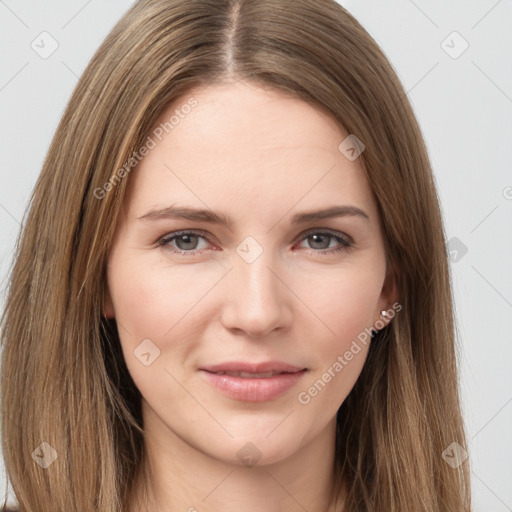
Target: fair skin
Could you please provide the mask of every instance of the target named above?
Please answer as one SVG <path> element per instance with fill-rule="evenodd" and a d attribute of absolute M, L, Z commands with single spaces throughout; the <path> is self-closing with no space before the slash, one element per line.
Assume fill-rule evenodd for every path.
<path fill-rule="evenodd" d="M 155 146 L 130 175 L 125 201 L 108 260 L 108 288 L 105 301 L 105 314 L 117 320 L 123 353 L 129 372 L 141 393 L 146 449 L 154 473 L 149 497 L 143 499 L 139 486 L 134 487 L 130 511 L 177 511 L 316 512 L 343 510 L 342 503 L 334 501 L 334 458 L 336 413 L 360 375 L 370 344 L 360 344 L 360 350 L 336 373 L 331 367 L 365 328 L 371 328 L 396 299 L 394 283 L 388 278 L 382 230 L 375 202 L 359 159 L 350 162 L 337 148 L 347 135 L 327 113 L 285 93 L 242 80 L 191 91 L 165 110 L 156 125 L 169 120 L 173 112 L 193 96 L 199 104 Z M 274 396 L 255 400 L 227 395 L 209 382 L 204 366 L 226 363 L 280 361 L 303 370 L 287 389 Z M 203 209 L 229 216 L 232 225 L 160 215 L 145 215 L 171 206 Z M 292 224 L 294 215 L 340 205 L 357 207 L 365 214 L 349 214 Z M 331 368 L 331 380 L 305 403 L 304 393 Z M 181 230 L 194 233 L 169 240 L 169 236 Z M 140 352 L 153 359 L 149 365 L 141 362 Z M 321 234 L 326 231 L 343 239 Z"/>

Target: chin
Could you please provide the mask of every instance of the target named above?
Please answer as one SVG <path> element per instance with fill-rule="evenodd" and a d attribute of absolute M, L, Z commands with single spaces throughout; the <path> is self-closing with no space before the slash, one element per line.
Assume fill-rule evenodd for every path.
<path fill-rule="evenodd" d="M 295 438 L 285 437 L 272 432 L 268 438 L 266 432 L 255 431 L 253 436 L 251 432 L 246 430 L 245 436 L 237 437 L 229 441 L 228 445 L 218 446 L 211 455 L 215 458 L 223 461 L 228 464 L 245 467 L 264 466 L 275 464 L 285 460 L 294 455 L 300 447 L 300 440 Z M 210 445 L 208 452 L 212 452 Z"/>

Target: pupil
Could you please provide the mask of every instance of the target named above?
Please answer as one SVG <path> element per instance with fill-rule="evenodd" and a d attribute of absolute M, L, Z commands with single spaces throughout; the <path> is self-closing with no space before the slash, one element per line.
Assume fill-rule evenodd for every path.
<path fill-rule="evenodd" d="M 327 248 L 329 244 L 325 245 L 325 241 L 329 242 L 328 241 L 329 237 L 328 236 L 320 235 L 312 235 L 313 240 L 314 239 L 313 243 L 320 243 L 320 245 L 324 245 L 321 247 L 315 247 L 318 248 L 324 249 Z M 323 238 L 324 240 L 324 244 L 321 243 L 322 240 Z M 320 239 L 320 242 L 318 242 L 318 239 Z"/>
<path fill-rule="evenodd" d="M 186 235 L 182 235 L 176 240 L 180 241 L 184 240 L 185 241 L 185 245 L 190 244 L 194 245 L 194 243 L 190 241 L 192 239 L 196 237 L 194 236 Z M 186 246 L 188 247 L 178 247 L 181 249 L 192 249 L 195 247 L 190 247 Z M 177 245 L 181 245 L 183 244 L 179 244 Z"/>

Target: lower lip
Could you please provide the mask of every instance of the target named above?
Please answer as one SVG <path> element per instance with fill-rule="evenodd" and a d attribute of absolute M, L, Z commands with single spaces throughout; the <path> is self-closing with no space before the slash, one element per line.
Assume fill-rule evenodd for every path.
<path fill-rule="evenodd" d="M 297 384 L 302 377 L 306 370 L 293 373 L 284 373 L 266 378 L 245 378 L 227 375 L 221 375 L 203 370 L 201 372 L 212 386 L 224 394 L 231 398 L 242 401 L 255 402 L 261 402 L 269 400 L 278 396 L 287 391 Z"/>

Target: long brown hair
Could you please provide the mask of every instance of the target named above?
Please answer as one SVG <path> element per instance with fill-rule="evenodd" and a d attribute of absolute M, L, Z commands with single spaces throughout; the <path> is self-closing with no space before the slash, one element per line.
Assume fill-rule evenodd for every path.
<path fill-rule="evenodd" d="M 458 390 L 456 342 L 448 261 L 439 202 L 425 145 L 407 96 L 387 59 L 363 27 L 334 0 L 140 0 L 122 17 L 97 51 L 79 81 L 53 138 L 17 246 L 2 324 L 2 444 L 6 470 L 22 512 L 89 511 L 120 512 L 143 460 L 143 435 L 140 396 L 124 364 L 116 324 L 101 319 L 107 259 L 129 174 L 125 163 L 137 157 L 159 115 L 168 104 L 197 86 L 206 87 L 228 78 L 245 79 L 284 90 L 332 114 L 346 131 L 357 136 L 366 146 L 360 157 L 381 214 L 388 259 L 396 271 L 402 311 L 373 338 L 366 363 L 356 384 L 339 410 L 336 452 L 338 476 L 349 483 L 346 511 L 470 511 L 469 460 L 457 465 L 447 463 L 442 453 L 453 443 L 466 447 Z"/>

